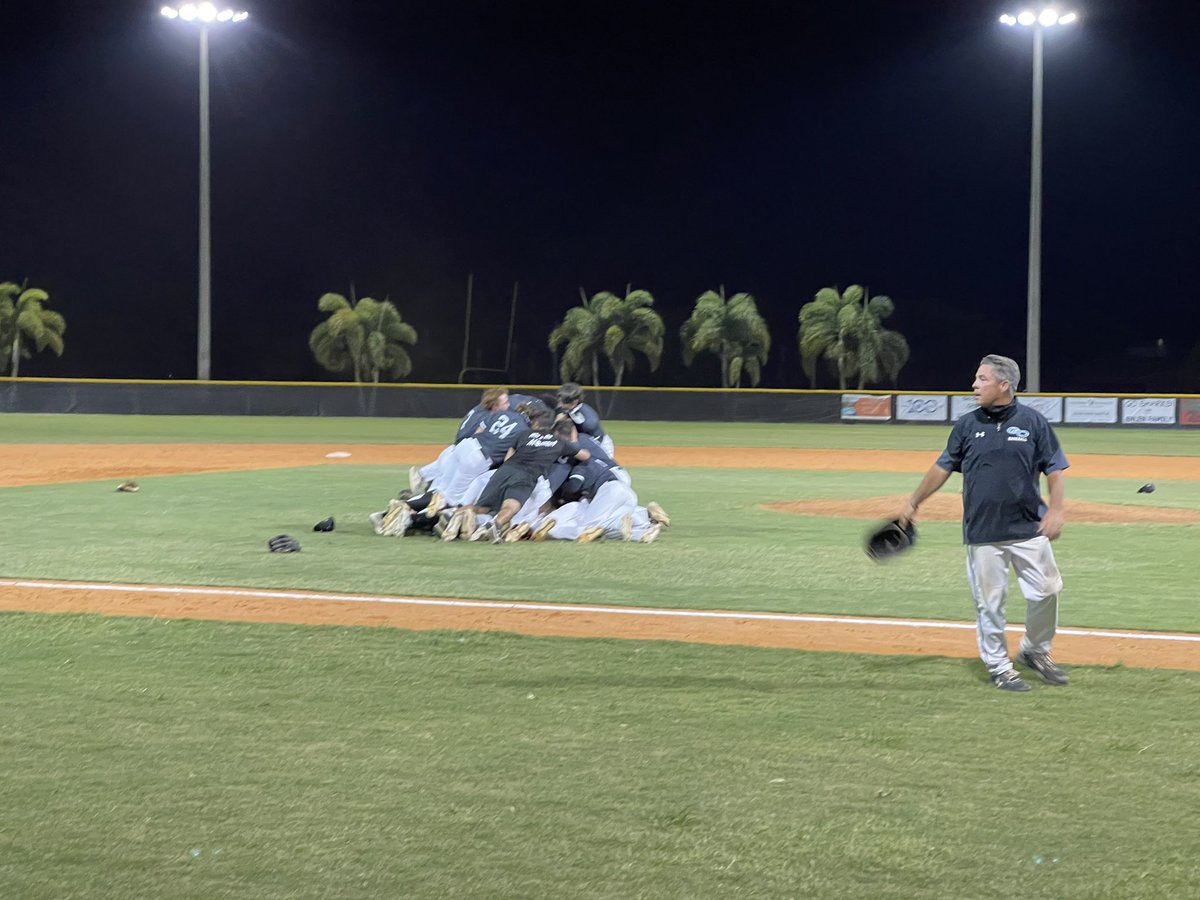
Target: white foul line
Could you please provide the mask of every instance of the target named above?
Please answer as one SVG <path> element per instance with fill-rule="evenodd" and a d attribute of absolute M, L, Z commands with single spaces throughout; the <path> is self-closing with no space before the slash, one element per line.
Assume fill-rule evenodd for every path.
<path fill-rule="evenodd" d="M 254 599 L 375 603 L 418 606 L 552 612 L 562 614 L 582 613 L 627 616 L 696 618 L 878 626 L 962 630 L 975 630 L 975 623 L 928 620 L 797 614 L 626 607 L 587 606 L 564 604 L 421 598 L 215 587 L 155 586 L 128 584 L 38 581 L 0 579 L 0 586 L 37 590 L 101 591 L 179 596 L 209 596 Z M 1058 628 L 1058 634 L 1104 638 L 1150 640 L 1200 643 L 1200 635 L 1068 628 Z M 1023 631 L 1023 626 L 1011 625 L 1006 630 L 1016 633 Z"/>

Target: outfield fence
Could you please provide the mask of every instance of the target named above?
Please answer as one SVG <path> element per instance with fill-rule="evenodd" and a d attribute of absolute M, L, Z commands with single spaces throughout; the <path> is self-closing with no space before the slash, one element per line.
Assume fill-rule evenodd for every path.
<path fill-rule="evenodd" d="M 398 384 L 0 378 L 0 412 L 162 415 L 210 415 L 456 418 L 479 401 L 480 393 L 490 385 Z M 613 387 L 585 387 L 585 397 L 604 417 L 638 421 L 724 421 L 743 422 L 947 424 L 975 407 L 973 396 L 961 393 L 881 391 L 859 392 L 808 390 Z M 1200 395 L 1092 394 L 1021 394 L 1020 401 L 1039 409 L 1052 424 L 1167 428 L 1200 426 Z M 538 396 L 552 393 L 558 385 L 512 385 L 512 391 Z"/>

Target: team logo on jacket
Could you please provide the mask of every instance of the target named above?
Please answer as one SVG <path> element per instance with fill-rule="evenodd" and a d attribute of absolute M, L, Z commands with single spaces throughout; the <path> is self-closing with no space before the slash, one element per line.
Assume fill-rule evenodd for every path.
<path fill-rule="evenodd" d="M 1027 442 L 1029 437 L 1029 431 L 1020 428 L 1016 426 L 1011 426 L 1006 429 L 1006 433 L 1009 435 L 1008 440 L 1009 441 Z"/>

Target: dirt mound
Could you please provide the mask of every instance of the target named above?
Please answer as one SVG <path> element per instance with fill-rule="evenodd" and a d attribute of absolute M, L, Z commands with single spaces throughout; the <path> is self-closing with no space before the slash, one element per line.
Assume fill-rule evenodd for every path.
<path fill-rule="evenodd" d="M 1162 524 L 1200 524 L 1200 511 L 1139 505 L 1111 504 L 1068 499 L 1066 503 L 1066 518 L 1068 523 L 1109 524 L 1155 523 Z M 857 499 L 785 501 L 762 504 L 767 509 L 801 515 L 871 519 L 887 519 L 897 514 L 907 500 L 908 494 Z M 932 522 L 960 521 L 962 516 L 962 499 L 959 493 L 939 493 L 927 499 L 921 508 L 917 521 Z"/>

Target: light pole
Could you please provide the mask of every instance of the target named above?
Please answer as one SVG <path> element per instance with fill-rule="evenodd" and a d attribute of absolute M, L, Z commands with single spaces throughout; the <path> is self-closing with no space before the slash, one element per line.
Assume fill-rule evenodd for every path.
<path fill-rule="evenodd" d="M 1040 392 L 1040 330 L 1041 298 L 1040 294 L 1042 195 L 1043 67 L 1044 29 L 1060 25 L 1066 25 L 1076 21 L 1078 17 L 1074 12 L 1061 14 L 1053 6 L 1036 11 L 1027 8 L 1016 15 L 1006 14 L 1000 16 L 1000 22 L 1008 26 L 1020 26 L 1033 29 L 1033 72 L 1029 246 L 1028 269 L 1025 388 L 1029 392 Z"/>
<path fill-rule="evenodd" d="M 218 8 L 209 1 L 196 4 L 188 3 L 177 8 L 165 6 L 160 11 L 163 16 L 169 19 L 196 23 L 199 31 L 199 71 L 200 77 L 199 100 L 200 141 L 199 156 L 199 248 L 197 380 L 208 381 L 211 374 L 211 204 L 208 50 L 208 28 L 214 24 L 244 21 L 248 16 L 247 12 Z"/>

